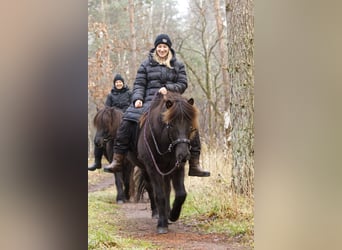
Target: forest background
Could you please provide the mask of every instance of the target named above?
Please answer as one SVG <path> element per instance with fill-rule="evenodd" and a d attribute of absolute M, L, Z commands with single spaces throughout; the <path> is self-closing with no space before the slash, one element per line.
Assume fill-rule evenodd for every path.
<path fill-rule="evenodd" d="M 252 198 L 254 186 L 254 133 L 253 129 L 254 99 L 254 34 L 253 1 L 221 0 L 210 1 L 206 0 L 183 1 L 173 0 L 120 0 L 116 1 L 102 0 L 88 0 L 88 156 L 92 158 L 94 130 L 92 121 L 97 109 L 103 107 L 105 99 L 112 87 L 113 76 L 117 73 L 122 74 L 128 85 L 132 90 L 137 70 L 141 63 L 146 57 L 153 44 L 155 37 L 161 33 L 167 33 L 171 38 L 177 57 L 185 64 L 188 77 L 188 88 L 185 92 L 185 96 L 194 98 L 196 105 L 200 111 L 200 127 L 201 141 L 203 150 L 202 157 L 205 167 L 211 170 L 220 169 L 218 175 L 222 176 L 235 193 L 244 194 Z"/>
<path fill-rule="evenodd" d="M 341 171 L 339 153 L 341 138 L 341 59 L 341 1 L 260 1 L 255 3 L 255 62 L 256 68 L 255 109 L 255 164 L 256 172 L 255 185 L 256 249 L 341 249 L 342 206 L 341 197 Z M 4 2 L 2 16 L 2 96 L 1 101 L 2 113 L 2 189 L 3 199 L 1 212 L 3 229 L 2 248 L 35 249 L 79 249 L 75 246 L 84 243 L 82 249 L 86 248 L 87 238 L 86 180 L 88 171 L 84 171 L 87 133 L 87 40 L 86 35 L 90 9 L 84 1 L 39 1 L 20 3 L 12 1 Z"/>

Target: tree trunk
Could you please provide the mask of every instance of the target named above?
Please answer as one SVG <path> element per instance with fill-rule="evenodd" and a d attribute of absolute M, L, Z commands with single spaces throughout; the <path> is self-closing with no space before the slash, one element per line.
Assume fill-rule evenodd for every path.
<path fill-rule="evenodd" d="M 230 104 L 230 85 L 228 72 L 227 67 L 227 45 L 226 47 L 227 40 L 223 32 L 224 28 L 220 8 L 220 0 L 215 0 L 214 3 L 215 14 L 216 20 L 216 24 L 218 33 L 220 57 L 219 60 L 220 60 L 222 76 L 223 87 L 224 97 L 224 130 L 225 138 L 224 142 L 225 161 L 228 162 L 228 156 L 230 129 L 231 128 L 230 123 L 230 110 L 229 112 Z"/>
<path fill-rule="evenodd" d="M 135 14 L 134 0 L 129 0 L 129 10 L 130 24 L 131 42 L 131 50 L 130 69 L 131 67 L 129 76 L 135 74 L 137 70 L 136 65 L 137 59 L 137 55 L 136 51 L 137 51 L 136 41 L 135 22 L 134 16 Z"/>
<path fill-rule="evenodd" d="M 228 8 L 231 12 L 229 20 L 227 20 L 229 29 L 228 36 L 228 50 L 229 56 L 228 60 L 229 72 L 231 83 L 231 103 L 230 107 L 232 131 L 232 155 L 233 159 L 232 174 L 232 187 L 235 192 L 241 194 L 252 195 L 254 188 L 254 133 L 253 129 L 254 125 L 253 115 L 254 111 L 254 43 L 253 34 L 254 36 L 253 7 L 253 0 L 231 0 Z"/>

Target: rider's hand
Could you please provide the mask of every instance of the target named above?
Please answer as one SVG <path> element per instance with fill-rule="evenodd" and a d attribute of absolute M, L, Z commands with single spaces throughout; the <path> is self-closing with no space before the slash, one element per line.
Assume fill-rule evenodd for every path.
<path fill-rule="evenodd" d="M 143 102 L 140 100 L 136 100 L 134 106 L 135 104 L 135 108 L 138 108 L 142 107 Z"/>
<path fill-rule="evenodd" d="M 167 89 L 165 87 L 161 87 L 163 88 L 160 88 L 158 92 L 164 95 L 167 94 Z"/>

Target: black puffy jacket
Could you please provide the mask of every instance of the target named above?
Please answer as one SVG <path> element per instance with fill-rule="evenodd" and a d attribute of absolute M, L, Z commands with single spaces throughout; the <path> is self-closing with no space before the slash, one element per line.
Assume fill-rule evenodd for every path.
<path fill-rule="evenodd" d="M 161 65 L 153 59 L 153 53 L 155 49 L 151 50 L 148 57 L 140 66 L 138 70 L 134 85 L 132 97 L 132 102 L 124 115 L 124 119 L 138 122 L 140 117 L 148 108 L 156 92 L 158 92 L 161 87 L 165 87 L 168 91 L 177 92 L 183 94 L 187 87 L 187 77 L 184 64 L 176 58 L 175 52 L 171 47 L 171 51 L 173 55 L 171 62 L 172 69 L 164 65 Z M 143 100 L 143 108 L 135 108 L 134 104 L 136 100 Z"/>
<path fill-rule="evenodd" d="M 113 87 L 111 91 L 108 95 L 106 100 L 105 105 L 109 107 L 115 107 L 125 112 L 127 108 L 128 108 L 131 102 L 131 98 L 132 94 L 127 85 L 123 85 L 125 86 L 121 89 L 120 90 Z"/>

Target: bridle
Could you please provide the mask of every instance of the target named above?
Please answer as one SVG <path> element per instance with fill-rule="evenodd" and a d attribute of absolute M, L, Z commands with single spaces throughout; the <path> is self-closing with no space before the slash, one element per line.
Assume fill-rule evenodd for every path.
<path fill-rule="evenodd" d="M 182 143 L 187 143 L 191 148 L 190 141 L 191 140 L 184 138 L 178 138 L 175 140 L 172 139 L 169 133 L 169 130 L 170 126 L 168 123 L 166 127 L 168 130 L 168 135 L 170 142 L 170 143 L 167 150 L 165 152 L 161 152 L 159 148 L 153 132 L 152 129 L 151 125 L 149 120 L 148 119 L 148 123 L 151 135 L 152 138 L 157 152 L 161 156 L 166 154 L 172 152 L 172 150 L 177 144 Z"/>
<path fill-rule="evenodd" d="M 108 142 L 113 140 L 114 139 L 113 136 L 110 135 L 104 138 L 104 144 L 106 144 Z"/>
<path fill-rule="evenodd" d="M 100 148 L 102 148 L 109 142 L 115 139 L 114 138 L 114 137 L 110 135 L 107 135 L 103 140 L 103 142 L 100 146 Z"/>
<path fill-rule="evenodd" d="M 144 127 L 144 138 L 145 144 L 147 148 L 157 171 L 160 175 L 165 176 L 171 174 L 176 168 L 180 166 L 180 162 L 177 160 L 174 167 L 172 169 L 165 173 L 160 170 L 153 155 L 151 148 L 147 140 L 146 133 L 146 129 L 147 125 L 148 125 L 152 139 L 153 139 L 154 145 L 157 152 L 160 156 L 162 156 L 173 151 L 171 150 L 178 144 L 182 143 L 186 143 L 191 149 L 190 140 L 186 138 L 177 138 L 176 140 L 172 140 L 171 135 L 170 137 L 169 130 L 170 126 L 168 123 L 167 126 L 168 135 L 170 142 L 170 143 L 166 151 L 165 152 L 161 152 L 158 145 L 151 127 L 150 118 L 149 112 L 145 115 L 147 115 L 146 123 Z"/>

